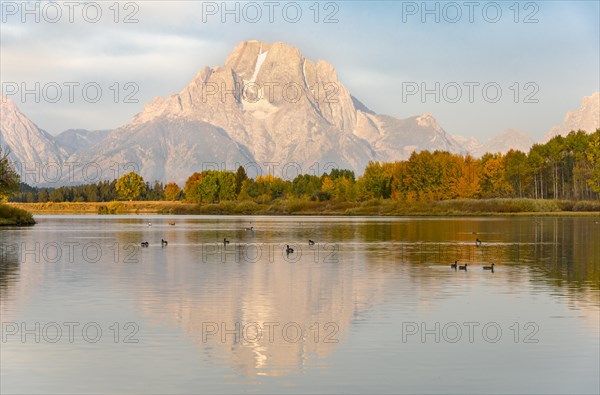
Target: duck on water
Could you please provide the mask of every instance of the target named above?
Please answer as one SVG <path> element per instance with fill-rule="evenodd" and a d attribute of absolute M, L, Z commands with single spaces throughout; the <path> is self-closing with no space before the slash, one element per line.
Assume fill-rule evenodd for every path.
<path fill-rule="evenodd" d="M 492 262 L 491 266 L 485 266 L 484 265 L 483 270 L 489 270 L 493 273 L 494 272 L 494 268 L 495 264 L 493 263 Z"/>

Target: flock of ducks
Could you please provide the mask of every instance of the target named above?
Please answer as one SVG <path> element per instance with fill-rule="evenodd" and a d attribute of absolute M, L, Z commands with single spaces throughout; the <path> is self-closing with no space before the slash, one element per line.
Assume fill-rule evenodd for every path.
<path fill-rule="evenodd" d="M 467 268 L 468 264 L 466 263 L 463 265 L 458 265 L 458 261 L 455 261 L 455 263 L 450 265 L 450 269 L 451 268 L 455 270 L 460 270 L 467 271 Z M 494 268 L 495 264 L 493 263 L 489 266 L 483 266 L 483 270 L 488 270 L 494 273 Z"/>
<path fill-rule="evenodd" d="M 466 263 L 463 265 L 458 265 L 458 261 L 457 262 L 456 259 L 454 263 L 450 265 L 450 268 L 456 270 L 460 270 L 467 271 L 468 264 Z M 483 270 L 488 270 L 494 273 L 494 268 L 495 264 L 493 263 L 489 266 L 482 266 Z M 478 238 L 477 237 L 475 243 L 476 247 L 480 247 L 482 245 L 482 241 Z"/>
<path fill-rule="evenodd" d="M 292 254 L 295 250 L 288 245 L 286 245 L 286 254 Z M 255 227 L 252 226 L 248 227 L 244 227 L 245 231 L 247 231 L 254 232 L 254 228 Z M 149 247 L 149 242 L 145 241 L 141 242 L 141 247 Z M 164 247 L 168 245 L 168 241 L 161 239 L 161 246 Z M 223 245 L 225 246 L 231 243 L 230 242 L 230 241 L 226 239 L 228 238 L 223 238 Z M 315 241 L 314 241 L 310 239 L 308 241 L 309 246 L 311 246 L 315 245 Z M 174 222 L 169 222 L 170 227 L 171 226 L 175 226 L 177 224 Z M 148 222 L 148 226 L 152 226 L 152 222 Z"/>
<path fill-rule="evenodd" d="M 451 269 L 458 270 L 467 271 L 468 264 L 466 263 L 463 265 L 459 265 L 456 259 L 455 262 L 449 266 Z M 494 268 L 495 264 L 493 263 L 489 266 L 483 266 L 483 270 L 488 270 L 494 273 Z M 294 249 L 288 245 L 286 245 L 286 254 L 288 255 L 294 253 Z M 476 247 L 480 247 L 482 243 L 478 237 L 475 242 Z M 168 245 L 167 241 L 161 238 L 161 246 L 164 247 Z M 149 247 L 149 242 L 145 241 L 141 243 L 141 247 Z M 224 237 L 223 242 L 224 247 L 231 242 L 225 238 Z M 311 246 L 315 245 L 315 241 L 308 239 L 308 245 Z M 252 226 L 250 227 L 246 227 L 244 231 L 254 231 L 254 227 Z M 175 222 L 169 222 L 169 225 L 175 226 Z M 150 221 L 147 226 L 152 226 Z"/>
<path fill-rule="evenodd" d="M 141 247 L 149 247 L 149 242 L 145 241 L 143 242 L 141 242 Z M 167 247 L 168 243 L 166 240 L 162 239 L 161 240 L 161 246 L 165 247 L 166 245 Z"/>

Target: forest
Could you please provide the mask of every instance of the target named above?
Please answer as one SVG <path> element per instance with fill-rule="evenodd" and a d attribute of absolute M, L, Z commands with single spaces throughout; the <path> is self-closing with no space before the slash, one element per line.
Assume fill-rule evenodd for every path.
<path fill-rule="evenodd" d="M 527 153 L 512 150 L 505 154 L 487 153 L 480 158 L 440 151 L 431 152 L 427 151 L 415 152 L 406 160 L 389 163 L 370 162 L 359 178 L 351 170 L 335 169 L 323 175 L 299 175 L 292 180 L 285 180 L 270 174 L 250 179 L 241 165 L 235 172 L 208 170 L 192 174 L 182 186 L 175 183 L 148 182 L 136 173 L 127 173 L 117 180 L 99 182 L 95 184 L 49 188 L 38 188 L 23 184 L 2 187 L 11 202 L 26 203 L 64 202 L 159 201 L 181 201 L 200 204 L 211 204 L 228 201 L 252 201 L 261 204 L 288 199 L 299 199 L 308 201 L 363 202 L 372 199 L 385 199 L 408 202 L 426 202 L 463 199 L 516 198 L 592 201 L 600 199 L 600 128 L 588 135 L 583 131 L 572 132 L 564 137 L 558 136 L 543 144 L 536 144 Z M 6 188 L 12 188 L 9 194 Z"/>

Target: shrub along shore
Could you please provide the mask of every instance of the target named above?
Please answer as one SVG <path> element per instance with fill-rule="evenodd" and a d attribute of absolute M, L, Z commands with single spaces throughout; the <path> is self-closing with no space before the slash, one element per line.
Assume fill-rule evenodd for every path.
<path fill-rule="evenodd" d="M 0 203 L 0 226 L 25 226 L 34 225 L 35 221 L 31 213 L 26 211 L 25 210 L 14 205 L 10 204 L 9 205 Z"/>
<path fill-rule="evenodd" d="M 197 204 L 181 202 L 155 201 L 126 201 L 83 203 L 85 202 L 9 203 L 7 208 L 23 213 L 25 209 L 34 214 L 143 214 L 212 215 L 287 215 L 380 216 L 428 216 L 497 215 L 600 215 L 600 201 L 574 201 L 498 198 L 496 199 L 465 199 L 410 203 L 388 199 L 373 199 L 362 202 L 310 201 L 298 199 L 280 199 L 267 203 L 257 203 L 251 200 L 235 201 L 228 201 L 212 204 Z M 21 219 L 26 217 L 21 213 Z"/>

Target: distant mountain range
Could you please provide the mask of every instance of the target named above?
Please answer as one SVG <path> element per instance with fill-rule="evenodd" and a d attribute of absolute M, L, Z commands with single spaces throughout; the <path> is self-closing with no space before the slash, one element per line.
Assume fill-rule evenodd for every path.
<path fill-rule="evenodd" d="M 526 133 L 510 129 L 483 143 L 475 139 L 448 135 L 430 113 L 403 119 L 375 113 L 353 96 L 339 80 L 333 66 L 323 61 L 314 62 L 304 57 L 298 49 L 280 42 L 272 44 L 256 41 L 249 41 L 239 44 L 226 59 L 224 66 L 204 67 L 182 91 L 167 98 L 155 98 L 128 124 L 111 131 L 68 130 L 53 137 L 33 123 L 9 100 L 0 100 L 0 144 L 9 147 L 13 160 L 23 163 L 93 163 L 103 169 L 113 168 L 115 164 L 134 164 L 146 180 L 176 181 L 181 184 L 194 172 L 209 168 L 225 168 L 234 170 L 238 165 L 257 164 L 264 170 L 275 167 L 279 173 L 286 165 L 293 168 L 292 173 L 320 173 L 331 167 L 349 168 L 360 174 L 370 160 L 391 161 L 406 159 L 414 151 L 441 150 L 478 156 L 486 152 L 506 152 L 512 148 L 527 151 L 533 142 Z M 591 132 L 598 126 L 598 93 L 586 98 L 577 113 L 568 113 L 564 125 L 551 129 L 554 134 L 581 128 Z M 85 182 L 80 173 L 61 180 L 64 184 Z M 114 178 L 114 172 L 105 172 L 103 178 Z"/>
<path fill-rule="evenodd" d="M 70 156 L 76 152 L 84 150 L 98 144 L 106 138 L 110 132 L 110 130 L 105 130 L 93 131 L 81 129 L 69 129 L 54 137 L 58 143 Z"/>
<path fill-rule="evenodd" d="M 486 153 L 494 153 L 498 152 L 505 153 L 512 149 L 527 152 L 535 142 L 533 140 L 527 133 L 516 129 L 506 129 L 493 137 L 483 142 L 481 142 L 474 137 L 453 136 L 465 149 L 470 154 L 475 157 L 480 157 Z"/>

